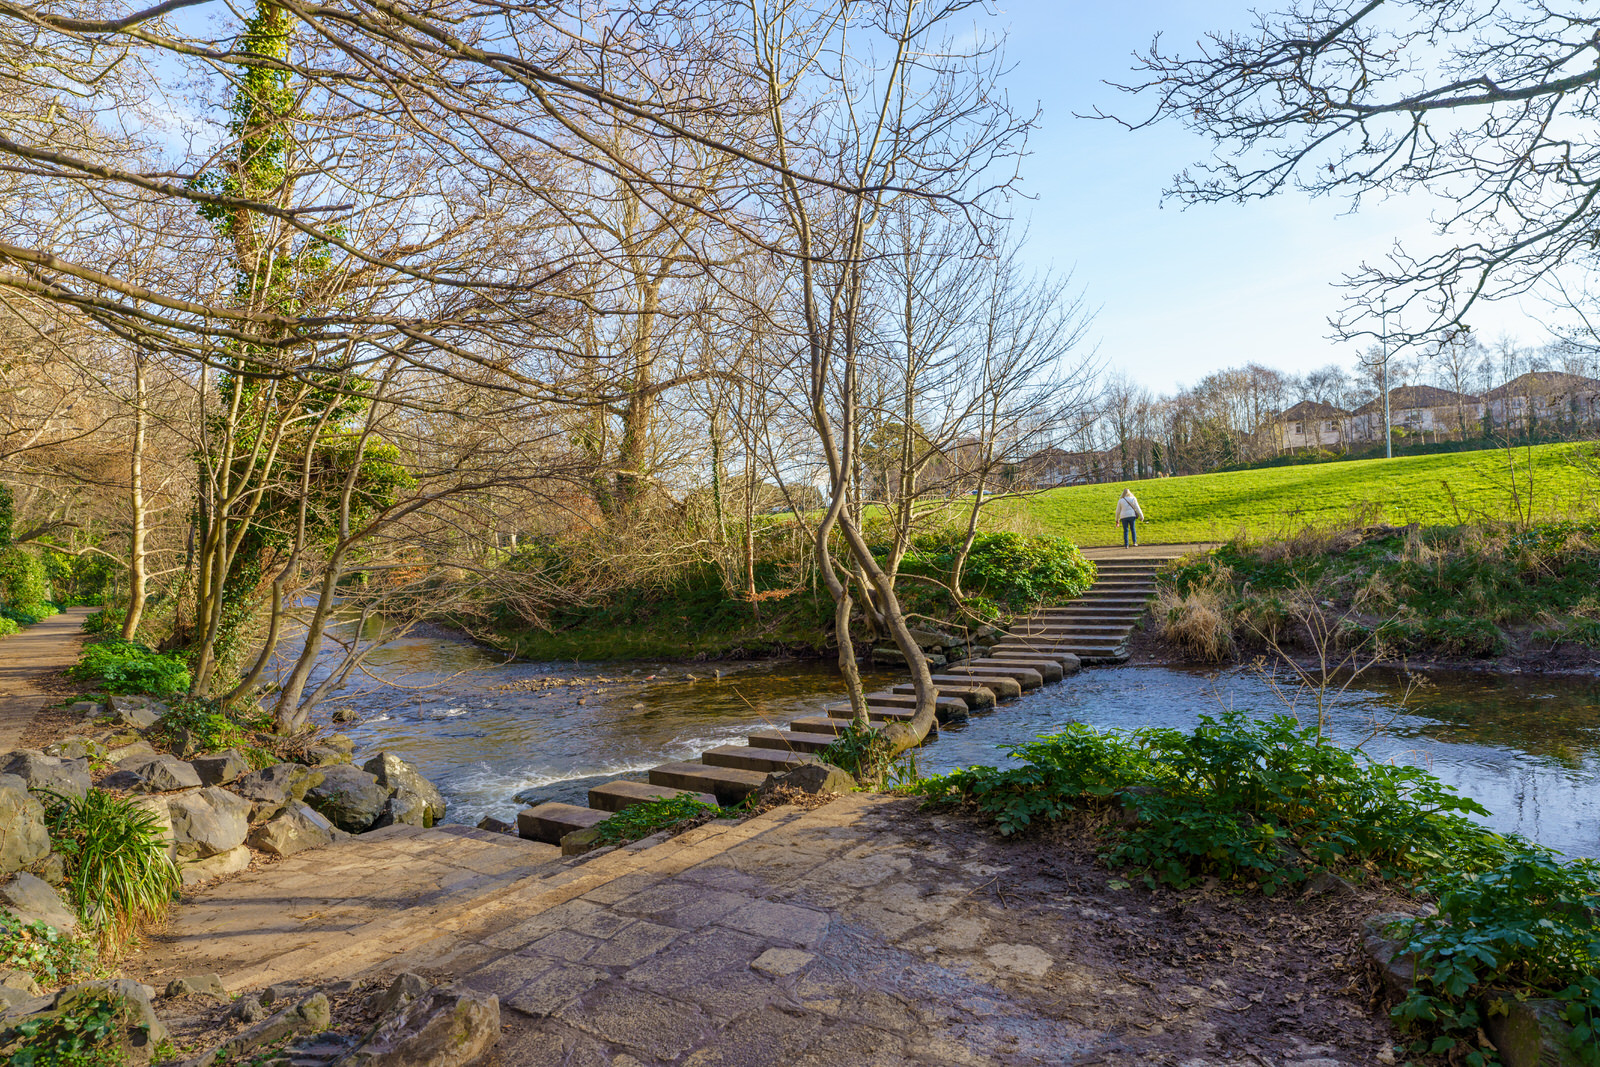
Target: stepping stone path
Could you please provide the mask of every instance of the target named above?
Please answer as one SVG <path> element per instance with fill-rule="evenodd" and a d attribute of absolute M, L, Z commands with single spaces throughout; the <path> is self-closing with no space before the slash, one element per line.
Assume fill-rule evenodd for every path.
<path fill-rule="evenodd" d="M 1098 575 L 1095 584 L 1078 598 L 1013 621 L 1007 633 L 982 656 L 944 666 L 932 677 L 938 692 L 936 715 L 940 724 L 962 723 L 972 712 L 992 710 L 1000 703 L 1062 679 L 1082 666 L 1125 662 L 1125 642 L 1156 591 L 1154 572 L 1168 557 L 1148 554 L 1097 561 Z M 768 775 L 802 763 L 848 729 L 852 717 L 848 701 L 824 705 L 821 714 L 794 719 L 787 729 L 755 729 L 743 745 L 721 745 L 702 754 L 699 762 L 672 762 L 649 770 L 648 783 L 621 780 L 597 786 L 589 791 L 588 808 L 553 801 L 528 808 L 517 816 L 520 837 L 558 845 L 566 835 L 589 829 L 611 814 L 641 803 L 689 790 L 707 803 L 734 804 L 761 788 Z M 865 695 L 869 718 L 874 724 L 911 720 L 915 708 L 914 688 L 908 683 Z"/>

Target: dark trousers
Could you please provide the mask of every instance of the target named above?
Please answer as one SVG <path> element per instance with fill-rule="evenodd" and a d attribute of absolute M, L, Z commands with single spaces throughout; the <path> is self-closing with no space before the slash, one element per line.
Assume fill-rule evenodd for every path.
<path fill-rule="evenodd" d="M 1120 519 L 1122 527 L 1124 540 L 1124 548 L 1129 547 L 1131 537 L 1131 543 L 1134 547 L 1138 545 L 1138 538 L 1136 526 L 1136 518 L 1132 517 Z"/>

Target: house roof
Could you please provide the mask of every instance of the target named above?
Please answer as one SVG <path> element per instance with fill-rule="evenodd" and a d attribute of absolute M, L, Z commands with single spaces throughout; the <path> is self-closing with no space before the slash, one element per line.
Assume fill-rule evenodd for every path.
<path fill-rule="evenodd" d="M 1480 400 L 1476 396 L 1428 385 L 1415 386 L 1402 386 L 1390 390 L 1390 411 L 1442 407 L 1453 407 L 1458 404 L 1476 404 Z M 1356 415 L 1373 413 L 1382 410 L 1382 394 L 1355 410 Z"/>
<path fill-rule="evenodd" d="M 1589 393 L 1600 393 L 1600 380 L 1570 373 L 1549 371 L 1537 371 L 1526 373 L 1484 394 L 1484 400 L 1495 400 L 1510 396 L 1563 394 L 1578 391 Z"/>
<path fill-rule="evenodd" d="M 1351 413 L 1326 402 L 1303 400 L 1283 412 L 1280 418 L 1286 420 L 1323 419 L 1345 416 Z"/>

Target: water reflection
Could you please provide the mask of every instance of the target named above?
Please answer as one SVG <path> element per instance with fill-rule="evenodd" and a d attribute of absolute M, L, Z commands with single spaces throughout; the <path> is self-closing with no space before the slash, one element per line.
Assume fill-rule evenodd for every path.
<path fill-rule="evenodd" d="M 490 651 L 447 637 L 412 637 L 393 642 L 368 657 L 370 672 L 402 688 L 353 681 L 321 710 L 324 716 L 348 706 L 358 721 L 342 727 L 365 753 L 383 748 L 398 752 L 441 785 L 452 805 L 451 821 L 475 822 L 486 814 L 508 819 L 528 799 L 558 799 L 581 804 L 590 785 L 676 759 L 692 759 L 706 747 L 740 741 L 754 727 L 777 726 L 839 698 L 837 669 L 811 661 L 746 664 L 506 664 Z M 1600 683 L 1587 679 L 1436 675 L 1402 705 L 1404 678 L 1374 675 L 1329 702 L 1330 735 L 1341 744 L 1361 743 L 1372 758 L 1419 764 L 1491 809 L 1495 828 L 1524 834 L 1574 855 L 1600 856 L 1600 799 L 1593 785 L 1600 762 Z M 1005 760 L 1002 747 L 1079 721 L 1105 728 L 1192 727 L 1200 715 L 1230 707 L 1254 714 L 1280 713 L 1284 705 L 1263 680 L 1244 668 L 1215 673 L 1156 667 L 1093 669 L 944 733 L 919 752 L 919 766 L 927 772 Z M 868 685 L 883 685 L 895 675 L 868 675 Z M 1314 708 L 1302 703 L 1300 715 L 1314 722 Z"/>

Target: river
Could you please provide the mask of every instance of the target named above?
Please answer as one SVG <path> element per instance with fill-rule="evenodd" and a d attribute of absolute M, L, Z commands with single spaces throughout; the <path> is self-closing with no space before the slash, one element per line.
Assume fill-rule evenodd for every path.
<path fill-rule="evenodd" d="M 391 643 L 368 657 L 371 678 L 353 682 L 321 708 L 322 717 L 349 708 L 356 720 L 340 726 L 365 754 L 385 748 L 412 762 L 446 793 L 452 822 L 475 823 L 487 814 L 508 820 L 527 801 L 562 800 L 582 804 L 589 786 L 620 776 L 638 777 L 661 761 L 692 759 L 704 748 L 740 740 L 753 728 L 777 726 L 841 697 L 836 668 L 816 662 L 567 664 L 503 662 L 487 649 L 446 637 L 409 637 Z M 1388 674 L 1368 676 L 1329 703 L 1330 736 L 1342 744 L 1361 743 L 1372 758 L 1419 765 L 1489 808 L 1494 829 L 1523 834 L 1573 856 L 1600 857 L 1600 682 L 1588 679 L 1441 673 L 1403 700 L 1404 680 Z M 1254 714 L 1282 712 L 1285 705 L 1266 682 L 1245 667 L 1216 672 L 1145 666 L 1090 669 L 940 734 L 916 754 L 922 772 L 1005 762 L 1004 747 L 1079 721 L 1104 728 L 1193 727 L 1199 716 L 1229 707 Z M 898 676 L 868 674 L 869 687 Z"/>

